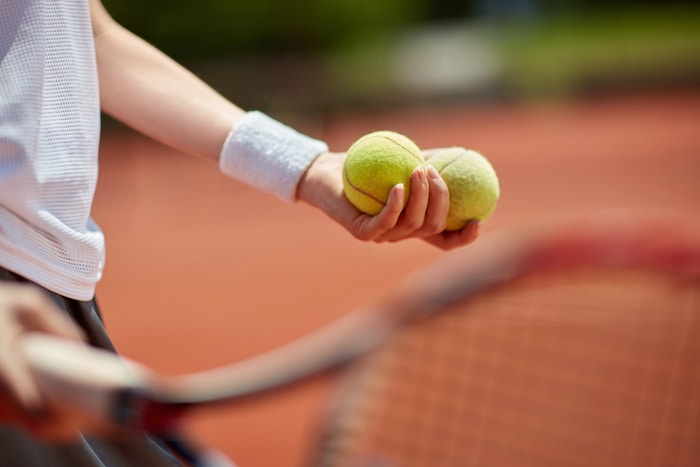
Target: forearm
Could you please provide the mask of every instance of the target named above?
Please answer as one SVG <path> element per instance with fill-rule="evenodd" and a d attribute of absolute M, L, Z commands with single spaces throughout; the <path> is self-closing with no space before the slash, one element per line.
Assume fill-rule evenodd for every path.
<path fill-rule="evenodd" d="M 107 114 L 140 132 L 186 153 L 218 161 L 223 143 L 236 122 L 245 115 L 244 111 L 227 100 L 193 74 L 158 50 L 115 23 L 97 2 L 93 2 L 92 10 L 102 110 Z"/>

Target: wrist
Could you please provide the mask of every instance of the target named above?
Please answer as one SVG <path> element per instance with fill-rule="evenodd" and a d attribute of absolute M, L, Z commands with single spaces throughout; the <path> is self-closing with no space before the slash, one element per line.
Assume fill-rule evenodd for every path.
<path fill-rule="evenodd" d="M 336 179 L 340 180 L 340 175 L 342 172 L 342 163 L 343 159 L 339 154 L 335 153 L 325 152 L 315 159 L 303 175 L 300 181 L 297 192 L 299 200 L 315 207 L 319 207 L 333 195 L 337 186 L 335 185 Z"/>

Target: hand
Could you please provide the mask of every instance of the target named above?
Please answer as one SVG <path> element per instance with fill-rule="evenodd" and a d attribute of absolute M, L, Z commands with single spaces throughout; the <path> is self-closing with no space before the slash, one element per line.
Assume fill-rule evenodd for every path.
<path fill-rule="evenodd" d="M 4 282 L 0 282 L 0 422 L 22 429 L 41 439 L 55 441 L 67 441 L 77 437 L 77 430 L 71 422 L 47 405 L 23 358 L 19 347 L 23 335 L 30 332 L 43 332 L 74 340 L 82 340 L 82 334 L 74 324 L 55 305 L 48 296 L 32 285 Z"/>
<path fill-rule="evenodd" d="M 298 194 L 298 198 L 320 209 L 350 232 L 354 237 L 364 241 L 385 242 L 395 242 L 411 238 L 419 238 L 433 245 L 445 250 L 451 249 L 469 244 L 477 238 L 479 226 L 477 222 L 469 223 L 461 231 L 449 232 L 444 231 L 449 205 L 449 193 L 446 185 L 435 169 L 431 167 L 419 167 L 413 172 L 411 180 L 411 195 L 405 209 L 403 205 L 403 188 L 400 184 L 393 188 L 383 210 L 376 216 L 367 215 L 358 210 L 348 201 L 343 192 L 342 171 L 345 155 L 340 153 L 325 153 L 317 158 L 305 174 L 300 183 Z"/>

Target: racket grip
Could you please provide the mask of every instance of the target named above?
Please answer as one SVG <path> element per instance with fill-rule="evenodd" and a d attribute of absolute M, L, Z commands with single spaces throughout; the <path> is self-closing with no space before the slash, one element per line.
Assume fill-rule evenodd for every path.
<path fill-rule="evenodd" d="M 145 405 L 142 399 L 148 398 L 142 386 L 141 371 L 134 364 L 124 361 L 114 353 L 90 347 L 82 343 L 37 333 L 32 333 L 23 338 L 21 346 L 24 357 L 47 403 L 55 410 L 59 411 L 62 415 L 73 418 L 80 429 L 89 432 L 99 432 L 128 429 L 128 424 L 139 418 L 135 412 Z M 125 407 L 124 401 L 127 393 L 130 406 Z"/>

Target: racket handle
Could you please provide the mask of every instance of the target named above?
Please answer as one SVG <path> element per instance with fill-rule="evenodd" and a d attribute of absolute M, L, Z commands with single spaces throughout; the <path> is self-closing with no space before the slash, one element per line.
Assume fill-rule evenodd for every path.
<path fill-rule="evenodd" d="M 124 417 L 123 404 L 124 394 L 129 393 L 132 401 L 143 385 L 143 370 L 134 364 L 123 360 L 111 352 L 89 347 L 82 343 L 37 333 L 33 333 L 24 337 L 21 345 L 24 357 L 40 389 L 48 404 L 65 415 L 74 418 L 80 429 L 90 432 L 110 431 L 122 424 L 118 416 Z M 118 408 L 122 408 L 120 415 Z"/>
<path fill-rule="evenodd" d="M 216 451 L 197 447 L 183 438 L 174 436 L 177 431 L 177 422 L 187 406 L 174 404 L 160 403 L 152 398 L 146 385 L 154 379 L 146 369 L 111 352 L 89 347 L 81 343 L 58 338 L 43 334 L 31 334 L 23 338 L 22 345 L 23 354 L 43 395 L 51 406 L 75 420 L 77 426 L 81 431 L 95 434 L 145 430 L 160 436 L 170 433 L 174 435 L 162 438 L 170 449 L 192 467 L 236 467 L 227 457 Z"/>

